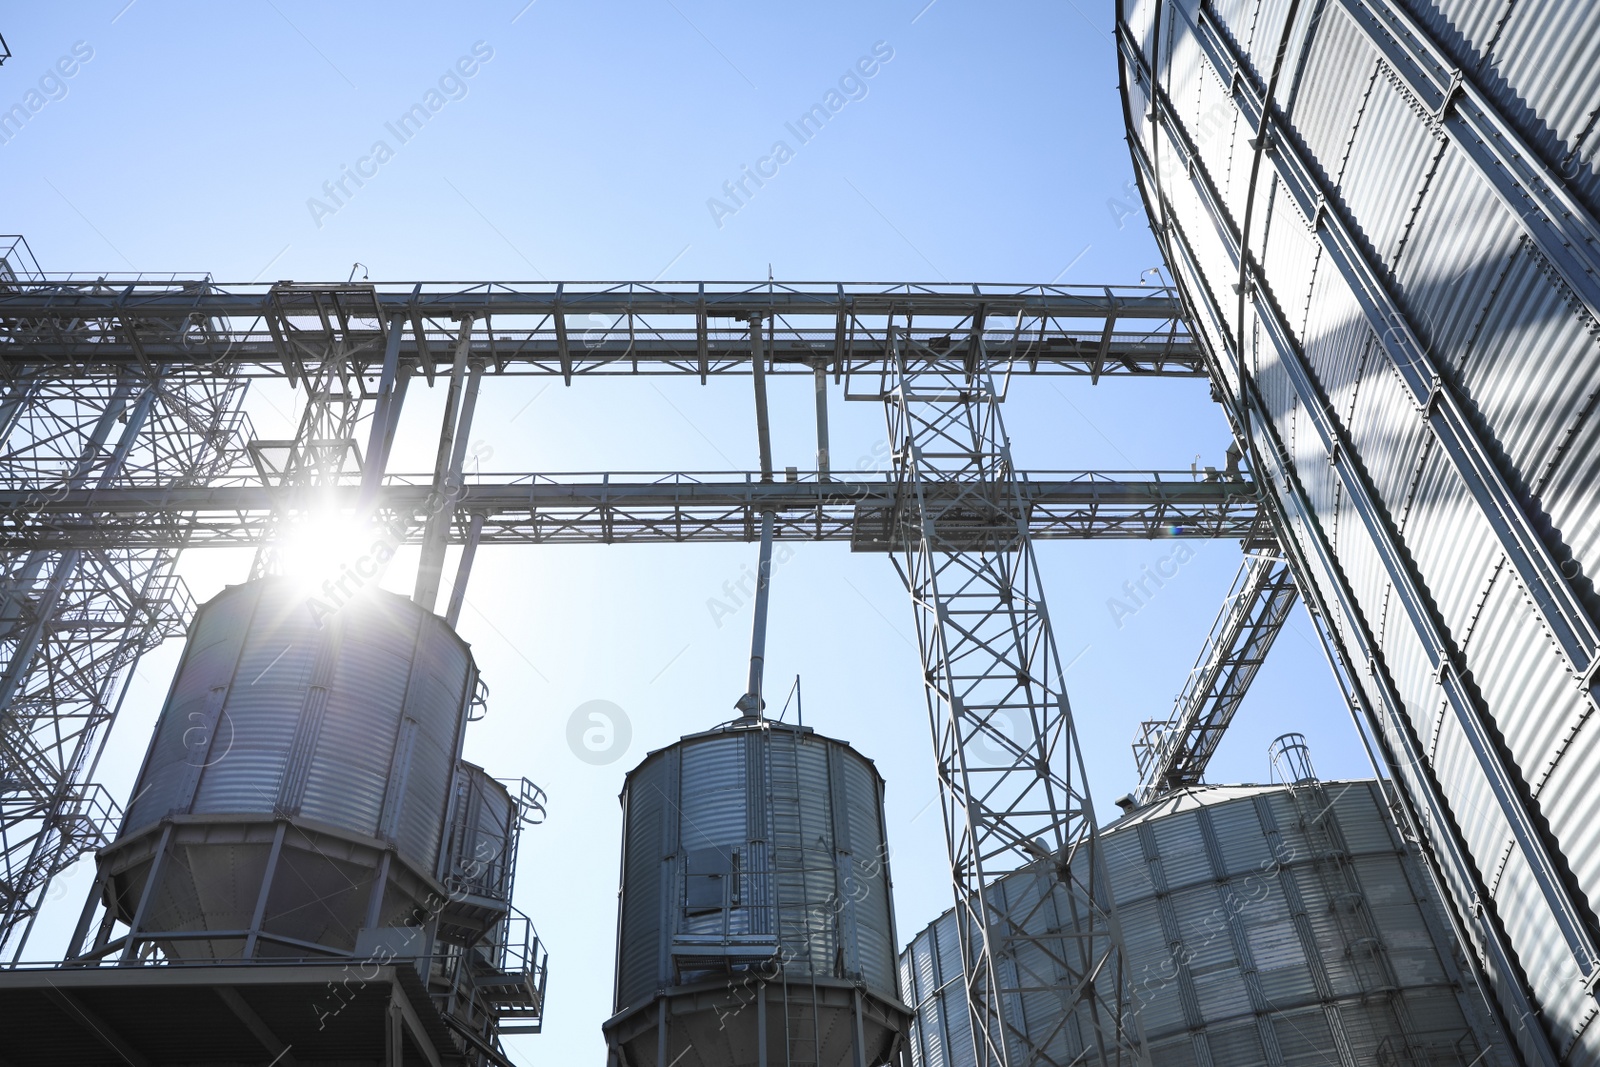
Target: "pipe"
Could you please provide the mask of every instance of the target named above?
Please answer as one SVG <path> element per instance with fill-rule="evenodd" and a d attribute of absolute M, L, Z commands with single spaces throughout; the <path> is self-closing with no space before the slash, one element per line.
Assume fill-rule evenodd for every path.
<path fill-rule="evenodd" d="M 814 377 L 817 435 L 817 467 L 819 480 L 826 481 L 831 479 L 827 394 L 826 364 L 818 362 L 814 370 Z"/>
<path fill-rule="evenodd" d="M 760 718 L 763 706 L 762 693 L 774 526 L 775 513 L 767 510 L 763 515 L 751 643 L 751 652 L 747 691 L 735 705 L 744 717 L 754 719 Z"/>
<path fill-rule="evenodd" d="M 762 344 L 763 321 L 760 316 L 753 316 L 750 321 L 751 337 L 752 373 L 754 389 L 761 474 L 761 482 L 768 483 L 773 482 L 773 472 L 765 373 L 765 356 Z"/>
<path fill-rule="evenodd" d="M 470 383 L 466 375 L 474 318 L 469 315 L 463 317 L 448 390 L 437 454 L 430 509 L 426 519 L 423 545 L 412 600 L 431 612 L 435 608 L 442 571 L 448 530 L 454 515 L 454 498 L 459 492 L 455 462 L 461 453 L 456 447 L 458 436 L 464 441 L 469 430 L 482 365 L 473 368 Z M 462 426 L 462 419 L 470 421 Z"/>
<path fill-rule="evenodd" d="M 485 520 L 485 513 L 480 511 L 473 513 L 468 532 L 458 564 L 457 573 L 448 604 L 446 622 L 452 629 L 457 625 L 464 600 L 467 583 L 475 557 Z"/>

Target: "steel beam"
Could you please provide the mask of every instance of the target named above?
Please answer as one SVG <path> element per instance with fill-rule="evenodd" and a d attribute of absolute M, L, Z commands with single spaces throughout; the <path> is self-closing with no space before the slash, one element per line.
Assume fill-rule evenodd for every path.
<path fill-rule="evenodd" d="M 811 472 L 798 481 L 763 481 L 760 472 L 605 475 L 511 475 L 464 484 L 453 492 L 457 520 L 443 531 L 449 543 L 464 544 L 472 522 L 480 517 L 482 544 L 753 541 L 761 513 L 773 511 L 779 540 L 845 541 L 858 551 L 901 550 L 893 519 L 900 496 L 892 478 L 820 480 Z M 0 550 L 133 546 L 234 547 L 267 543 L 278 535 L 273 515 L 325 509 L 354 516 L 364 500 L 362 485 L 350 479 L 344 485 L 324 487 L 309 501 L 294 487 L 230 483 L 203 487 L 137 487 L 67 491 L 42 504 L 20 489 L 0 489 Z M 1035 539 L 1119 538 L 1126 539 L 1249 537 L 1257 525 L 1257 490 L 1249 481 L 1206 481 L 1186 472 L 1018 472 L 1012 493 L 1019 504 L 1000 524 L 962 509 L 956 489 L 932 487 L 930 494 L 951 493 L 939 530 L 948 543 L 997 534 L 1015 540 L 1019 518 Z M 431 475 L 391 476 L 370 497 L 391 535 L 407 543 L 422 543 L 427 515 L 435 505 Z"/>
<path fill-rule="evenodd" d="M 788 286 L 599 284 L 507 285 L 217 285 L 203 278 L 109 286 L 71 279 L 14 283 L 0 290 L 0 361 L 79 368 L 148 363 L 297 381 L 334 357 L 376 376 L 389 350 L 430 378 L 453 361 L 456 322 L 470 314 L 484 325 L 468 353 L 492 374 L 573 377 L 620 374 L 721 376 L 752 373 L 749 319 L 758 314 L 769 320 L 768 372 L 809 375 L 818 359 L 831 360 L 836 377 L 881 368 L 892 317 L 914 317 L 913 338 L 927 342 L 919 357 L 934 366 L 964 369 L 980 348 L 988 368 L 1009 373 L 1202 377 L 1202 362 L 1179 318 L 1180 302 L 1170 289 L 1149 287 L 796 285 Z M 566 319 L 576 313 L 610 318 L 611 325 L 570 337 Z M 397 316 L 412 324 L 409 336 L 395 338 Z"/>
<path fill-rule="evenodd" d="M 89 780 L 137 659 L 148 648 L 184 628 L 192 603 L 172 570 L 177 544 L 133 546 L 115 541 L 96 545 L 0 548 L 5 608 L 0 615 L 0 654 L 5 698 L 0 714 L 0 945 L 15 956 L 21 949 L 51 879 L 80 855 L 102 843 L 116 808 Z M 48 369 L 29 371 L 28 397 L 11 421 L 0 466 L 0 483 L 17 489 L 12 507 L 18 518 L 37 514 L 37 506 L 54 496 L 159 481 L 203 483 L 220 470 L 235 468 L 242 457 L 241 384 L 222 378 L 148 376 L 132 369 L 86 381 Z M 71 521 L 93 523 L 91 504 Z"/>

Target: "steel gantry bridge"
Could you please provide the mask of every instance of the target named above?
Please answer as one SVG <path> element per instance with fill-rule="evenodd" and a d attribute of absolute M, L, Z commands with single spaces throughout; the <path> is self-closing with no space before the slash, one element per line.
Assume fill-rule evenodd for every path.
<path fill-rule="evenodd" d="M 893 557 L 911 595 L 923 661 L 957 905 L 968 920 L 962 949 L 980 1064 L 1135 1063 L 1137 1034 L 1124 1026 L 1119 937 L 1096 844 L 1094 817 L 1031 544 L 1037 538 L 1227 537 L 1256 545 L 1272 540 L 1247 473 L 1018 471 L 999 415 L 1009 386 L 1022 376 L 1205 378 L 1208 374 L 1173 290 L 1141 287 L 788 284 L 217 284 L 208 277 L 43 276 L 16 241 L 0 245 L 0 519 L 0 712 L 4 717 L 0 772 L 0 950 L 19 960 L 51 877 L 115 831 L 116 807 L 94 780 L 101 749 L 139 654 L 184 629 L 193 606 L 173 568 L 183 549 L 252 546 L 265 573 L 278 535 L 294 517 L 328 507 L 366 516 L 422 552 L 414 599 L 435 608 L 448 544 L 463 547 L 447 617 L 454 622 L 478 544 L 631 543 L 779 539 L 837 541 Z M 750 379 L 761 466 L 753 471 L 466 474 L 466 444 L 480 395 L 505 377 L 559 377 L 564 385 L 621 374 Z M 767 420 L 766 378 L 805 375 L 816 383 L 816 468 L 773 470 Z M 891 469 L 873 474 L 834 471 L 828 444 L 828 394 L 880 404 L 888 421 Z M 985 902 L 985 885 L 997 875 L 1031 864 L 1052 873 L 1046 900 L 1081 918 L 1080 933 L 1040 938 Z M 434 469 L 391 472 L 388 462 L 406 395 L 419 381 L 446 389 Z M 255 378 L 293 386 L 300 409 L 293 438 L 258 439 L 242 405 Z M 1063 1001 L 1063 1029 L 1049 1049 L 1026 1040 L 1013 1002 L 1046 986 Z M 1197 777 L 1209 747 L 1188 745 L 1140 762 L 1149 790 Z M 1236 666 L 1208 671 L 1180 700 L 1203 710 L 1222 685 L 1231 712 L 1248 681 Z M 1262 652 L 1280 612 L 1213 631 Z M 1260 609 L 1255 594 L 1231 597 L 1223 616 Z M 1049 975 L 1018 966 L 1024 941 Z"/>

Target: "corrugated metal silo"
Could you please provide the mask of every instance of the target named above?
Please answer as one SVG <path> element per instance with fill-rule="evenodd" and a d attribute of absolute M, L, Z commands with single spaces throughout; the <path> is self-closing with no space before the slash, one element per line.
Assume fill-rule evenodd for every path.
<path fill-rule="evenodd" d="M 1119 0 L 1117 33 L 1129 140 L 1151 222 L 1210 359 L 1214 384 L 1272 502 L 1279 539 L 1400 787 L 1403 802 L 1527 1063 L 1600 1064 L 1600 975 L 1599 720 L 1595 687 L 1600 678 L 1600 418 L 1600 172 L 1594 149 L 1600 109 L 1600 6 L 1590 3 L 1430 0 Z"/>
<path fill-rule="evenodd" d="M 845 744 L 800 727 L 748 717 L 654 752 L 629 774 L 623 793 L 624 831 L 614 1015 L 604 1026 L 614 1063 L 635 1067 L 745 1067 L 882 1064 L 896 1053 L 909 1016 L 896 987 L 895 943 L 882 807 L 883 783 L 872 763 Z"/>
<path fill-rule="evenodd" d="M 134 939 L 159 944 L 168 958 L 292 957 L 356 952 L 363 936 L 443 908 L 463 857 L 445 848 L 454 785 L 480 809 L 497 799 L 458 759 L 469 710 L 478 693 L 478 675 L 466 645 L 439 618 L 403 598 L 383 591 L 366 594 L 319 621 L 293 581 L 268 579 L 231 587 L 200 608 L 117 839 L 99 854 L 98 863 L 108 882 L 112 917 L 135 926 Z M 481 831 L 474 825 L 457 845 L 477 849 Z M 505 913 L 504 895 L 496 916 L 480 915 L 484 927 Z"/>
<path fill-rule="evenodd" d="M 1374 780 L 1275 786 L 1200 786 L 1169 796 L 1106 827 L 1101 837 L 1126 943 L 1126 969 L 1152 1067 L 1295 1067 L 1317 1065 L 1344 1067 L 1507 1067 L 1508 1051 L 1477 995 L 1464 990 L 1448 927 L 1415 856 L 1393 829 L 1383 786 Z M 917 1006 L 910 1044 L 915 1067 L 968 1067 L 975 1063 L 953 910 L 919 933 L 900 956 L 902 984 Z M 1069 1062 L 1065 992 L 1045 990 L 1005 1005 L 1012 1062 Z M 1073 915 L 1034 906 L 1045 871 L 1032 867 L 1001 878 L 990 890 L 1028 930 L 1044 935 L 1074 928 Z M 1051 972 L 1043 955 L 1014 964 L 1040 976 Z"/>

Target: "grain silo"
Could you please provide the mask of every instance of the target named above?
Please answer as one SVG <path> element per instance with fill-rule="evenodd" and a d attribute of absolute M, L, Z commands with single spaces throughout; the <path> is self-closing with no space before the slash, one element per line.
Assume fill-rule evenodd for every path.
<path fill-rule="evenodd" d="M 151 1050 L 232 1061 L 270 1033 L 314 1059 L 321 1051 L 361 1063 L 374 1051 L 391 1056 L 429 1044 L 453 1062 L 480 1063 L 503 1033 L 537 1032 L 544 998 L 544 954 L 527 921 L 510 903 L 519 831 L 542 795 L 525 781 L 519 796 L 460 756 L 466 726 L 484 695 L 469 648 L 439 617 L 394 594 L 369 590 L 322 618 L 294 581 L 273 577 L 229 588 L 200 608 L 118 835 L 97 857 L 98 879 L 74 940 L 71 960 L 91 986 L 75 996 L 103 995 L 122 1007 L 163 993 L 138 964 L 163 964 L 197 984 L 228 990 L 223 1006 L 202 994 L 195 1004 L 193 1030 L 161 1029 L 159 1008 L 139 1009 L 118 1024 Z M 383 1003 L 369 989 L 391 981 L 395 1016 L 403 994 L 408 1035 L 384 1034 Z M 226 1025 L 210 1025 L 206 1010 L 221 1007 Z M 104 913 L 91 940 L 89 919 L 98 906 Z M 82 1011 L 92 1021 L 109 1008 Z M 112 959 L 123 966 L 91 970 Z"/>
<path fill-rule="evenodd" d="M 1103 829 L 1103 845 L 1127 947 L 1128 1003 L 1136 1005 L 1151 1067 L 1329 1065 L 1340 1067 L 1505 1067 L 1514 1061 L 1456 953 L 1456 943 L 1413 848 L 1400 837 L 1388 812 L 1387 786 L 1375 780 L 1317 782 L 1304 761 L 1288 785 L 1198 786 L 1171 793 Z M 902 986 L 917 1006 L 910 1044 L 915 1067 L 970 1067 L 974 1060 L 953 910 L 919 933 L 900 956 Z M 1066 990 L 1042 990 L 1004 1003 L 1012 1062 L 1069 1063 L 1072 1019 L 1063 1016 Z M 1035 865 L 1004 877 L 991 888 L 1003 907 L 1040 936 L 1073 929 L 1075 919 L 1038 891 L 1049 874 Z M 1039 976 L 1050 973 L 1047 958 L 1011 963 Z"/>
<path fill-rule="evenodd" d="M 1128 138 L 1149 218 L 1206 353 L 1214 389 L 1271 502 L 1276 535 L 1399 787 L 1399 798 L 1528 1064 L 1600 1064 L 1600 943 L 1596 781 L 1600 776 L 1600 601 L 1593 584 L 1600 565 L 1600 173 L 1594 149 L 1600 87 L 1600 6 L 1590 3 L 1435 0 L 1229 1 L 1120 0 L 1117 31 Z"/>
<path fill-rule="evenodd" d="M 882 805 L 883 783 L 872 763 L 847 745 L 804 728 L 751 715 L 653 752 L 629 774 L 622 795 L 624 830 L 614 1016 L 604 1025 L 613 1064 L 632 1067 L 779 1067 L 783 1065 L 872 1067 L 897 1056 L 909 1014 L 896 988 L 895 943 Z"/>

